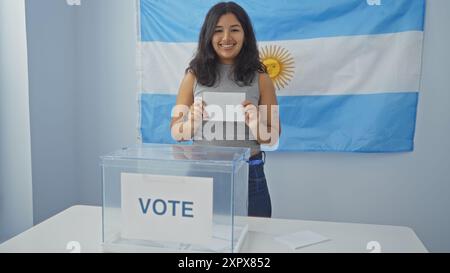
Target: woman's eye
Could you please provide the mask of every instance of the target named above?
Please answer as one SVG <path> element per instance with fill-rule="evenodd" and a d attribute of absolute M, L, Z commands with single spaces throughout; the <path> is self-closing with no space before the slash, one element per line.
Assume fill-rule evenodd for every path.
<path fill-rule="evenodd" d="M 239 32 L 241 30 L 237 29 L 233 29 L 230 31 L 235 32 Z"/>
<path fill-rule="evenodd" d="M 215 33 L 222 32 L 222 30 L 218 29 L 214 31 Z"/>

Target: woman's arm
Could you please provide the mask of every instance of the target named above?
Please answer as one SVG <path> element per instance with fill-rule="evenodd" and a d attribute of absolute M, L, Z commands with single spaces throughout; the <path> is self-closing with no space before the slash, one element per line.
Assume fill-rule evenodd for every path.
<path fill-rule="evenodd" d="M 196 128 L 201 121 L 202 117 L 201 113 L 202 109 L 199 107 L 194 107 L 194 102 L 193 89 L 195 81 L 195 75 L 191 72 L 187 72 L 184 77 L 180 85 L 179 91 L 177 97 L 175 106 L 172 110 L 172 118 L 170 126 L 172 138 L 177 141 L 186 141 L 191 140 Z"/>
<path fill-rule="evenodd" d="M 259 73 L 259 84 L 260 98 L 258 107 L 252 105 L 247 101 L 244 105 L 247 116 L 247 124 L 259 143 L 261 144 L 274 145 L 278 142 L 279 137 L 281 133 L 281 129 L 279 117 L 279 109 L 274 86 L 272 81 L 267 73 Z"/>

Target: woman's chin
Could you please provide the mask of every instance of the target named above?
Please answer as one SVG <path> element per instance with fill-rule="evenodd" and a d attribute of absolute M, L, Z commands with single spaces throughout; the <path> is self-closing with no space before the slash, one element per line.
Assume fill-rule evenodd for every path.
<path fill-rule="evenodd" d="M 236 56 L 234 55 L 236 54 L 220 54 L 219 56 L 221 61 L 225 63 L 231 62 L 231 64 L 234 60 Z"/>

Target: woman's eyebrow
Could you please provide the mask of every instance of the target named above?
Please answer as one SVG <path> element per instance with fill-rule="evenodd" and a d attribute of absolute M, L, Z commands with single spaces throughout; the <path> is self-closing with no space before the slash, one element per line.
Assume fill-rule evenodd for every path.
<path fill-rule="evenodd" d="M 241 27 L 241 25 L 237 24 L 233 24 L 235 25 L 231 25 L 230 27 Z M 222 28 L 224 27 L 220 25 L 216 25 L 218 26 L 215 26 L 215 28 Z"/>

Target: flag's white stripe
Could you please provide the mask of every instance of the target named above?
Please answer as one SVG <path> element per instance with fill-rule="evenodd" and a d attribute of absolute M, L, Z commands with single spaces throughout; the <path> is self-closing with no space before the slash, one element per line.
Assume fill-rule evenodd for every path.
<path fill-rule="evenodd" d="M 195 52 L 197 44 L 195 43 L 176 43 L 154 42 L 143 42 L 140 46 L 142 62 L 141 60 L 142 70 L 142 91 L 153 93 L 162 93 L 173 94 L 178 92 L 179 85 L 186 69 Z"/>
<path fill-rule="evenodd" d="M 295 60 L 295 69 L 294 76 L 287 86 L 276 93 L 280 95 L 323 95 L 346 94 L 364 94 L 409 91 L 419 91 L 423 31 L 411 31 L 391 34 L 375 35 L 353 36 L 299 40 L 264 42 L 259 43 L 260 48 L 269 45 L 281 46 L 288 50 Z M 179 84 L 186 68 L 196 49 L 196 43 L 180 43 L 144 42 L 141 46 L 142 51 L 143 79 L 142 87 L 144 92 L 173 94 L 178 92 Z"/>

